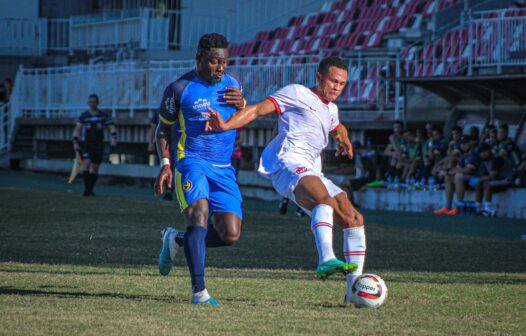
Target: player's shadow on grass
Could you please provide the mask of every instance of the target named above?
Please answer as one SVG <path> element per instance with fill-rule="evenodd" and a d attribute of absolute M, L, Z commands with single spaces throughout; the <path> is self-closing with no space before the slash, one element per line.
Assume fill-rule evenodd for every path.
<path fill-rule="evenodd" d="M 9 287 L 0 287 L 0 295 L 36 296 L 50 296 L 62 298 L 110 298 L 143 301 L 151 301 L 175 303 L 185 303 L 188 301 L 181 298 L 177 298 L 172 296 L 165 296 L 143 295 L 133 294 L 111 293 L 105 293 L 107 292 L 99 293 L 80 292 L 68 291 L 52 291 L 36 290 L 24 289 Z"/>

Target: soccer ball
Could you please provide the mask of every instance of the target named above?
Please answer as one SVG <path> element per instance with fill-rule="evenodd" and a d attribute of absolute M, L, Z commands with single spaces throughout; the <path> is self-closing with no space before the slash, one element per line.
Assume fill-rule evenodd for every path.
<path fill-rule="evenodd" d="M 380 308 L 387 300 L 388 294 L 388 290 L 382 278 L 374 274 L 363 274 L 356 279 L 352 286 L 351 301 L 357 308 Z"/>

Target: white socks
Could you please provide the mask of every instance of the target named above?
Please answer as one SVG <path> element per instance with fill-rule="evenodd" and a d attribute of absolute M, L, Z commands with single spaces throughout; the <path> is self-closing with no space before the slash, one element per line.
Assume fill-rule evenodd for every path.
<path fill-rule="evenodd" d="M 333 241 L 333 209 L 331 206 L 324 204 L 320 204 L 312 209 L 311 229 L 314 235 L 319 257 L 319 264 L 336 258 L 332 247 Z"/>
<path fill-rule="evenodd" d="M 344 254 L 346 262 L 350 263 L 354 263 L 358 265 L 357 270 L 351 274 L 347 274 L 347 298 L 351 298 L 350 297 L 352 286 L 356 277 L 362 274 L 363 270 L 366 252 L 366 238 L 364 229 L 364 226 L 355 227 L 343 229 L 344 241 Z"/>
<path fill-rule="evenodd" d="M 210 297 L 206 288 L 205 289 L 192 295 L 192 302 L 198 303 L 199 302 L 204 302 L 211 298 Z"/>

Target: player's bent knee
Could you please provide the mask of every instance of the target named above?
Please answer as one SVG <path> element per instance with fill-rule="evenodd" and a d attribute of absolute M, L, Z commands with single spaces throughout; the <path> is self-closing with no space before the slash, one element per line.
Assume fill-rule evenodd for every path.
<path fill-rule="evenodd" d="M 240 238 L 240 234 L 239 232 L 237 233 L 228 233 L 224 236 L 222 238 L 223 242 L 227 245 L 232 245 L 236 243 Z"/>

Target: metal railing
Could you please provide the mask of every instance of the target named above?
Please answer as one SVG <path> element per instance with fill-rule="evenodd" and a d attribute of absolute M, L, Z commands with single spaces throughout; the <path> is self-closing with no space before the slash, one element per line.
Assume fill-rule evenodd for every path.
<path fill-rule="evenodd" d="M 12 18 L 4 18 L 0 20 L 0 30 L 2 33 L 2 38 L 0 38 L 0 55 L 40 56 L 46 52 L 47 48 L 46 27 L 45 20 L 36 20 Z"/>
<path fill-rule="evenodd" d="M 101 108 L 111 110 L 114 115 L 121 110 L 127 111 L 132 118 L 136 110 L 152 110 L 158 107 L 165 87 L 170 83 L 194 67 L 195 60 L 173 61 L 127 62 L 32 69 L 20 68 L 17 75 L 12 101 L 16 102 L 16 114 L 27 117 L 46 117 L 75 116 L 86 109 L 86 100 L 89 94 L 98 93 L 101 103 Z M 299 56 L 260 59 L 262 63 L 254 64 L 256 59 L 232 59 L 226 71 L 238 78 L 244 89 L 244 94 L 249 102 L 257 102 L 281 87 L 291 83 L 300 83 L 312 87 L 316 81 L 315 76 L 320 58 Z M 372 104 L 398 110 L 399 86 L 395 80 L 397 76 L 398 61 L 388 58 L 382 59 L 350 58 L 346 60 L 350 66 L 348 86 L 338 102 L 339 106 L 354 107 Z"/>
<path fill-rule="evenodd" d="M 97 51 L 116 50 L 122 47 L 137 49 L 163 49 L 194 48 L 202 34 L 212 31 L 230 35 L 228 19 L 224 17 L 204 15 L 180 10 L 171 10 L 147 8 L 137 8 L 122 10 L 108 10 L 98 14 L 71 17 L 67 19 L 0 19 L 0 28 L 4 36 L 0 41 L 0 55 L 43 55 L 50 51 L 66 51 L 73 52 L 77 50 Z"/>
<path fill-rule="evenodd" d="M 485 67 L 495 67 L 497 73 L 502 73 L 502 66 L 526 65 L 526 9 L 507 9 L 503 10 L 484 11 L 471 13 L 465 25 L 449 30 L 438 39 L 423 46 L 413 45 L 403 50 L 400 55 L 405 75 L 409 77 L 425 77 L 462 74 L 467 75 L 472 75 L 475 69 Z"/>

